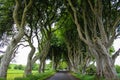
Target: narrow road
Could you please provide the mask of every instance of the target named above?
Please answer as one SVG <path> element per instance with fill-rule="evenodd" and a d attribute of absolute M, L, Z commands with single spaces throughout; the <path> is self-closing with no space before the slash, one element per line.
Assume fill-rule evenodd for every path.
<path fill-rule="evenodd" d="M 60 71 L 58 72 L 53 76 L 46 80 L 80 80 L 72 76 L 69 72 L 65 71 Z"/>

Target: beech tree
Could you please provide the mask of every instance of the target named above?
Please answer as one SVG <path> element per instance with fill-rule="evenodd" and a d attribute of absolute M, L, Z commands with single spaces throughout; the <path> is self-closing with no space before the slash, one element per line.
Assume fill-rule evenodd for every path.
<path fill-rule="evenodd" d="M 64 41 L 64 39 L 63 41 L 60 37 L 62 36 L 58 34 L 60 33 L 58 33 L 59 31 L 60 30 L 56 30 L 53 34 L 50 41 L 50 48 L 49 52 L 47 56 L 47 59 L 50 59 L 52 62 L 52 68 L 53 70 L 57 70 L 60 64 L 61 59 L 62 60 L 66 62 L 68 61 L 67 52 L 66 45 Z"/>
<path fill-rule="evenodd" d="M 114 40 L 119 34 L 120 33 L 116 33 L 116 28 L 117 30 L 120 21 L 119 8 L 118 9 L 119 2 L 115 1 L 95 0 L 92 1 L 88 0 L 81 1 L 77 2 L 78 1 L 74 2 L 70 0 L 67 0 L 69 4 L 69 11 L 72 17 L 74 22 L 75 22 L 80 39 L 88 46 L 90 51 L 94 56 L 96 60 L 96 73 L 98 77 L 99 78 L 103 76 L 105 76 L 106 80 L 114 80 L 118 78 L 117 75 L 116 71 L 114 67 L 114 63 L 113 62 L 115 58 L 113 60 L 112 56 L 117 55 L 115 54 L 111 56 L 110 57 L 109 50 L 109 49 L 112 44 Z M 73 11 L 70 11 L 71 10 Z M 85 24 L 82 24 L 83 23 Z"/>
<path fill-rule="evenodd" d="M 69 66 L 70 71 L 72 71 L 78 73 L 85 73 L 85 67 L 88 66 L 88 65 L 91 60 L 91 57 L 92 59 L 90 52 L 89 54 L 89 50 L 88 50 L 86 45 L 80 40 L 75 26 L 76 26 L 72 20 L 72 19 L 69 14 L 68 12 L 66 16 L 65 14 L 64 17 L 59 20 L 61 21 L 58 21 L 59 26 L 61 24 L 62 26 L 63 27 L 59 29 L 57 35 L 61 36 L 63 39 L 64 43 L 65 42 L 64 46 L 65 44 L 67 48 L 67 55 L 68 59 L 67 62 Z M 62 22 L 63 19 L 64 23 L 60 23 Z"/>
<path fill-rule="evenodd" d="M 32 72 L 32 67 L 33 63 L 32 65 L 32 59 L 35 52 L 35 48 L 33 44 L 34 43 L 33 38 L 34 38 L 33 33 L 34 35 L 33 31 L 33 27 L 32 26 L 30 31 L 27 31 L 27 33 L 25 33 L 25 35 L 27 39 L 28 40 L 24 40 L 27 41 L 31 49 L 29 55 L 28 53 L 27 63 L 25 69 L 25 73 L 24 71 L 25 76 L 30 75 Z M 29 33 L 29 34 L 28 35 L 28 33 Z"/>
<path fill-rule="evenodd" d="M 31 7 L 33 2 L 32 0 L 28 1 L 29 2 L 24 2 L 17 0 L 15 0 L 16 4 L 16 5 L 13 12 L 13 18 L 16 25 L 19 31 L 11 41 L 7 48 L 5 53 L 2 59 L 1 58 L 0 71 L 0 77 L 5 78 L 6 78 L 7 72 L 8 67 L 11 60 L 12 55 L 15 49 L 17 44 L 19 43 L 21 39 L 24 35 L 24 28 L 26 24 L 25 21 L 26 23 L 26 17 L 27 13 Z M 20 9 L 21 5 L 23 7 L 24 5 L 23 12 L 22 13 L 18 13 Z M 21 14 L 21 16 L 17 16 L 20 15 Z M 23 5 L 21 4 L 24 3 Z"/>

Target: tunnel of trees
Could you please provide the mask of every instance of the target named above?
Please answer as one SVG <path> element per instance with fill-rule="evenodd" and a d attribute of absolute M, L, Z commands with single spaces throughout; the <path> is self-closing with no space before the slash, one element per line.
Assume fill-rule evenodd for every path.
<path fill-rule="evenodd" d="M 111 80 L 116 79 L 118 78 L 117 73 L 115 69 L 114 63 L 118 55 L 119 55 L 120 49 L 113 54 L 111 54 L 112 52 L 111 48 L 113 48 L 112 45 L 114 40 L 119 37 L 120 33 L 120 2 L 117 0 L 61 0 L 0 0 L 0 47 L 8 46 L 5 52 L 0 51 L 0 52 L 4 53 L 0 56 L 0 77 L 5 78 L 6 78 L 9 65 L 11 61 L 15 56 L 16 53 L 20 46 L 27 46 L 22 43 L 26 42 L 30 45 L 26 45 L 31 48 L 29 55 L 28 53 L 26 68 L 25 66 L 24 75 L 26 76 L 30 74 L 32 74 L 32 67 L 37 60 L 41 61 L 40 62 L 38 72 L 40 73 L 44 72 L 45 68 L 45 62 L 47 59 L 51 60 L 52 64 L 52 69 L 55 70 L 59 69 L 60 67 L 61 62 L 63 62 L 67 65 L 66 68 L 67 70 L 83 74 L 87 74 L 87 68 L 89 68 L 91 64 L 92 63 L 96 63 L 96 66 L 94 66 L 96 71 L 95 72 L 96 76 L 100 78 L 104 76 L 107 80 Z M 37 40 L 38 46 L 37 48 L 32 44 L 36 42 L 34 42 L 34 38 L 38 39 Z M 36 48 L 38 51 L 36 54 Z"/>

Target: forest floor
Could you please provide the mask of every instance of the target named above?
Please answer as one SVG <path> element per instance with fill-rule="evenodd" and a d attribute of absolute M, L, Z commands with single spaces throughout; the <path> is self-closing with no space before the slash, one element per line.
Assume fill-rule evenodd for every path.
<path fill-rule="evenodd" d="M 71 75 L 69 72 L 65 71 L 58 71 L 56 74 L 47 79 L 48 80 L 81 80 L 79 79 L 78 79 Z"/>

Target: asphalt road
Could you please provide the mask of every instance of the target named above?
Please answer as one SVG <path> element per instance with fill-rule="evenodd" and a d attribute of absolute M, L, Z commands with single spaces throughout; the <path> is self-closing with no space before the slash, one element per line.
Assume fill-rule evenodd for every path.
<path fill-rule="evenodd" d="M 74 77 L 68 72 L 64 71 L 59 71 L 61 72 L 58 72 L 53 76 L 46 80 L 80 80 L 78 79 L 77 79 Z"/>

